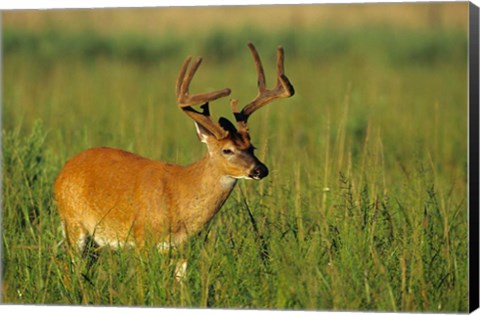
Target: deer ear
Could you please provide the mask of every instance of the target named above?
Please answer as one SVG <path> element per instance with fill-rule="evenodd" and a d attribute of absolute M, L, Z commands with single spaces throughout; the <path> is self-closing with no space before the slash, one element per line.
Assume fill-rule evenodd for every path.
<path fill-rule="evenodd" d="M 214 135 L 208 130 L 196 122 L 193 124 L 195 124 L 196 132 L 198 137 L 201 142 L 206 143 L 209 136 L 210 137 Z"/>
<path fill-rule="evenodd" d="M 227 119 L 223 117 L 222 116 L 219 120 L 219 124 L 223 129 L 227 131 L 231 134 L 233 134 L 237 133 L 237 130 L 235 126 Z"/>

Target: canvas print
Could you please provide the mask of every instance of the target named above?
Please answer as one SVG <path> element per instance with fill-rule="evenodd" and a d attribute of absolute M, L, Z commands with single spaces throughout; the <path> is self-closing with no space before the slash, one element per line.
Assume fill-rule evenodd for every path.
<path fill-rule="evenodd" d="M 31 10 L 2 12 L 3 85 L 2 90 L 2 304 L 27 304 L 290 310 L 321 310 L 411 312 L 465 312 L 469 310 L 468 227 L 468 2 L 441 3 L 318 4 L 300 5 Z"/>

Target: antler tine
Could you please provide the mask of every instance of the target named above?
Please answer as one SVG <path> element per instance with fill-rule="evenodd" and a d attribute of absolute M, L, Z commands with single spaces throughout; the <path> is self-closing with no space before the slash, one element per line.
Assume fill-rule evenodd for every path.
<path fill-rule="evenodd" d="M 181 95 L 182 87 L 182 85 L 184 81 L 186 71 L 191 60 L 191 56 L 187 57 L 182 66 L 177 79 L 176 84 L 176 92 L 177 98 Z"/>
<path fill-rule="evenodd" d="M 270 102 L 276 99 L 289 97 L 294 95 L 294 88 L 284 73 L 284 52 L 283 47 L 279 46 L 277 49 L 277 83 L 274 89 L 266 89 L 265 77 L 263 67 L 259 56 L 253 44 L 249 43 L 248 45 L 254 60 L 256 68 L 258 80 L 258 86 L 259 92 L 255 99 L 245 106 L 238 115 L 237 122 L 241 123 L 244 127 L 250 115 L 258 109 Z"/>
<path fill-rule="evenodd" d="M 248 48 L 249 48 L 255 63 L 258 80 L 257 81 L 258 87 L 260 92 L 264 91 L 266 88 L 266 81 L 263 66 L 259 55 L 255 47 L 252 43 L 248 43 Z"/>
<path fill-rule="evenodd" d="M 184 107 L 196 105 L 204 103 L 215 100 L 219 98 L 224 97 L 230 95 L 231 91 L 228 87 L 221 90 L 214 91 L 206 93 L 201 93 L 190 95 L 189 92 L 189 88 L 191 81 L 202 61 L 200 57 L 196 59 L 187 74 L 187 69 L 191 59 L 189 56 L 185 61 L 182 67 L 178 77 L 176 86 L 176 90 L 178 105 L 183 108 Z"/>
<path fill-rule="evenodd" d="M 282 46 L 277 47 L 277 56 L 276 60 L 277 64 L 277 86 L 286 80 L 289 83 L 288 79 L 285 77 L 284 72 L 284 50 Z M 285 87 L 286 90 L 290 90 L 290 88 L 293 88 L 290 83 L 290 87 Z"/>
<path fill-rule="evenodd" d="M 277 82 L 276 89 L 283 91 L 279 97 L 283 98 L 287 98 L 293 96 L 295 93 L 293 86 L 287 77 L 284 73 L 284 50 L 282 46 L 277 47 Z"/>
<path fill-rule="evenodd" d="M 206 93 L 201 93 L 190 95 L 189 92 L 189 86 L 202 60 L 200 57 L 196 59 L 190 68 L 188 69 L 191 59 L 189 56 L 184 62 L 181 68 L 176 84 L 176 94 L 178 106 L 190 117 L 196 122 L 208 130 L 218 139 L 220 139 L 226 136 L 226 131 L 214 122 L 211 120 L 208 106 L 208 102 L 212 101 L 225 96 L 227 96 L 232 92 L 228 87 L 221 90 L 214 91 Z M 192 106 L 202 104 L 203 113 L 195 110 Z"/>

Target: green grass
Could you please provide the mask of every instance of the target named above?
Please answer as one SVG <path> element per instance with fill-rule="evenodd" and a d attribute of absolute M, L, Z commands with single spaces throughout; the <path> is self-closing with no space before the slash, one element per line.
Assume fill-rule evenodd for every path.
<path fill-rule="evenodd" d="M 467 33 L 460 29 L 435 29 L 419 32 L 407 28 L 371 27 L 352 30 L 266 31 L 215 31 L 197 38 L 145 38 L 127 34 L 113 38 L 56 31 L 22 32 L 4 28 L 3 128 L 2 297 L 4 303 L 165 306 L 235 308 L 464 312 L 468 309 L 467 228 Z M 283 43 L 286 53 L 286 70 L 298 93 L 291 99 L 269 105 L 250 119 L 250 130 L 260 158 L 268 165 L 272 173 L 262 182 L 241 182 L 215 219 L 179 251 L 162 255 L 152 250 L 148 252 L 102 249 L 94 266 L 77 256 L 74 265 L 62 240 L 59 219 L 51 195 L 54 178 L 68 158 L 89 147 L 103 145 L 119 147 L 156 159 L 187 165 L 205 154 L 194 133 L 193 123 L 175 106 L 174 87 L 177 72 L 186 54 L 203 55 L 204 62 L 192 84 L 192 92 L 231 86 L 234 97 L 245 103 L 256 94 L 254 67 L 245 44 L 250 40 L 256 42 L 267 70 L 267 81 L 272 84 L 274 48 Z M 185 285 L 178 284 L 172 277 L 178 258 L 188 258 L 189 268 Z M 212 103 L 213 114 L 230 115 L 227 100 Z"/>

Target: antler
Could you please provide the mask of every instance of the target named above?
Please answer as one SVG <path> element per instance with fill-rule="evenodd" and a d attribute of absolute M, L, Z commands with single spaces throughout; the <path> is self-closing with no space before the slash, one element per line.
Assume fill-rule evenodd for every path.
<path fill-rule="evenodd" d="M 294 95 L 294 88 L 284 73 L 284 52 L 283 47 L 279 46 L 277 49 L 277 81 L 276 86 L 272 89 L 267 89 L 264 71 L 259 55 L 253 44 L 249 43 L 248 45 L 255 63 L 258 80 L 258 95 L 239 112 L 238 111 L 236 106 L 237 102 L 232 100 L 231 104 L 236 120 L 240 128 L 246 129 L 246 124 L 250 115 L 257 110 L 268 103 L 276 99 L 289 97 Z"/>
<path fill-rule="evenodd" d="M 185 61 L 180 71 L 176 85 L 176 93 L 178 106 L 189 116 L 196 122 L 209 131 L 218 139 L 224 138 L 228 133 L 220 126 L 210 119 L 210 115 L 208 102 L 230 95 L 231 91 L 228 87 L 221 90 L 214 91 L 207 93 L 201 93 L 190 95 L 189 92 L 189 87 L 192 79 L 201 63 L 202 59 L 199 57 L 194 61 L 187 74 L 187 69 L 191 61 L 191 57 L 188 57 Z M 203 111 L 201 113 L 190 106 L 204 103 L 201 107 Z"/>

